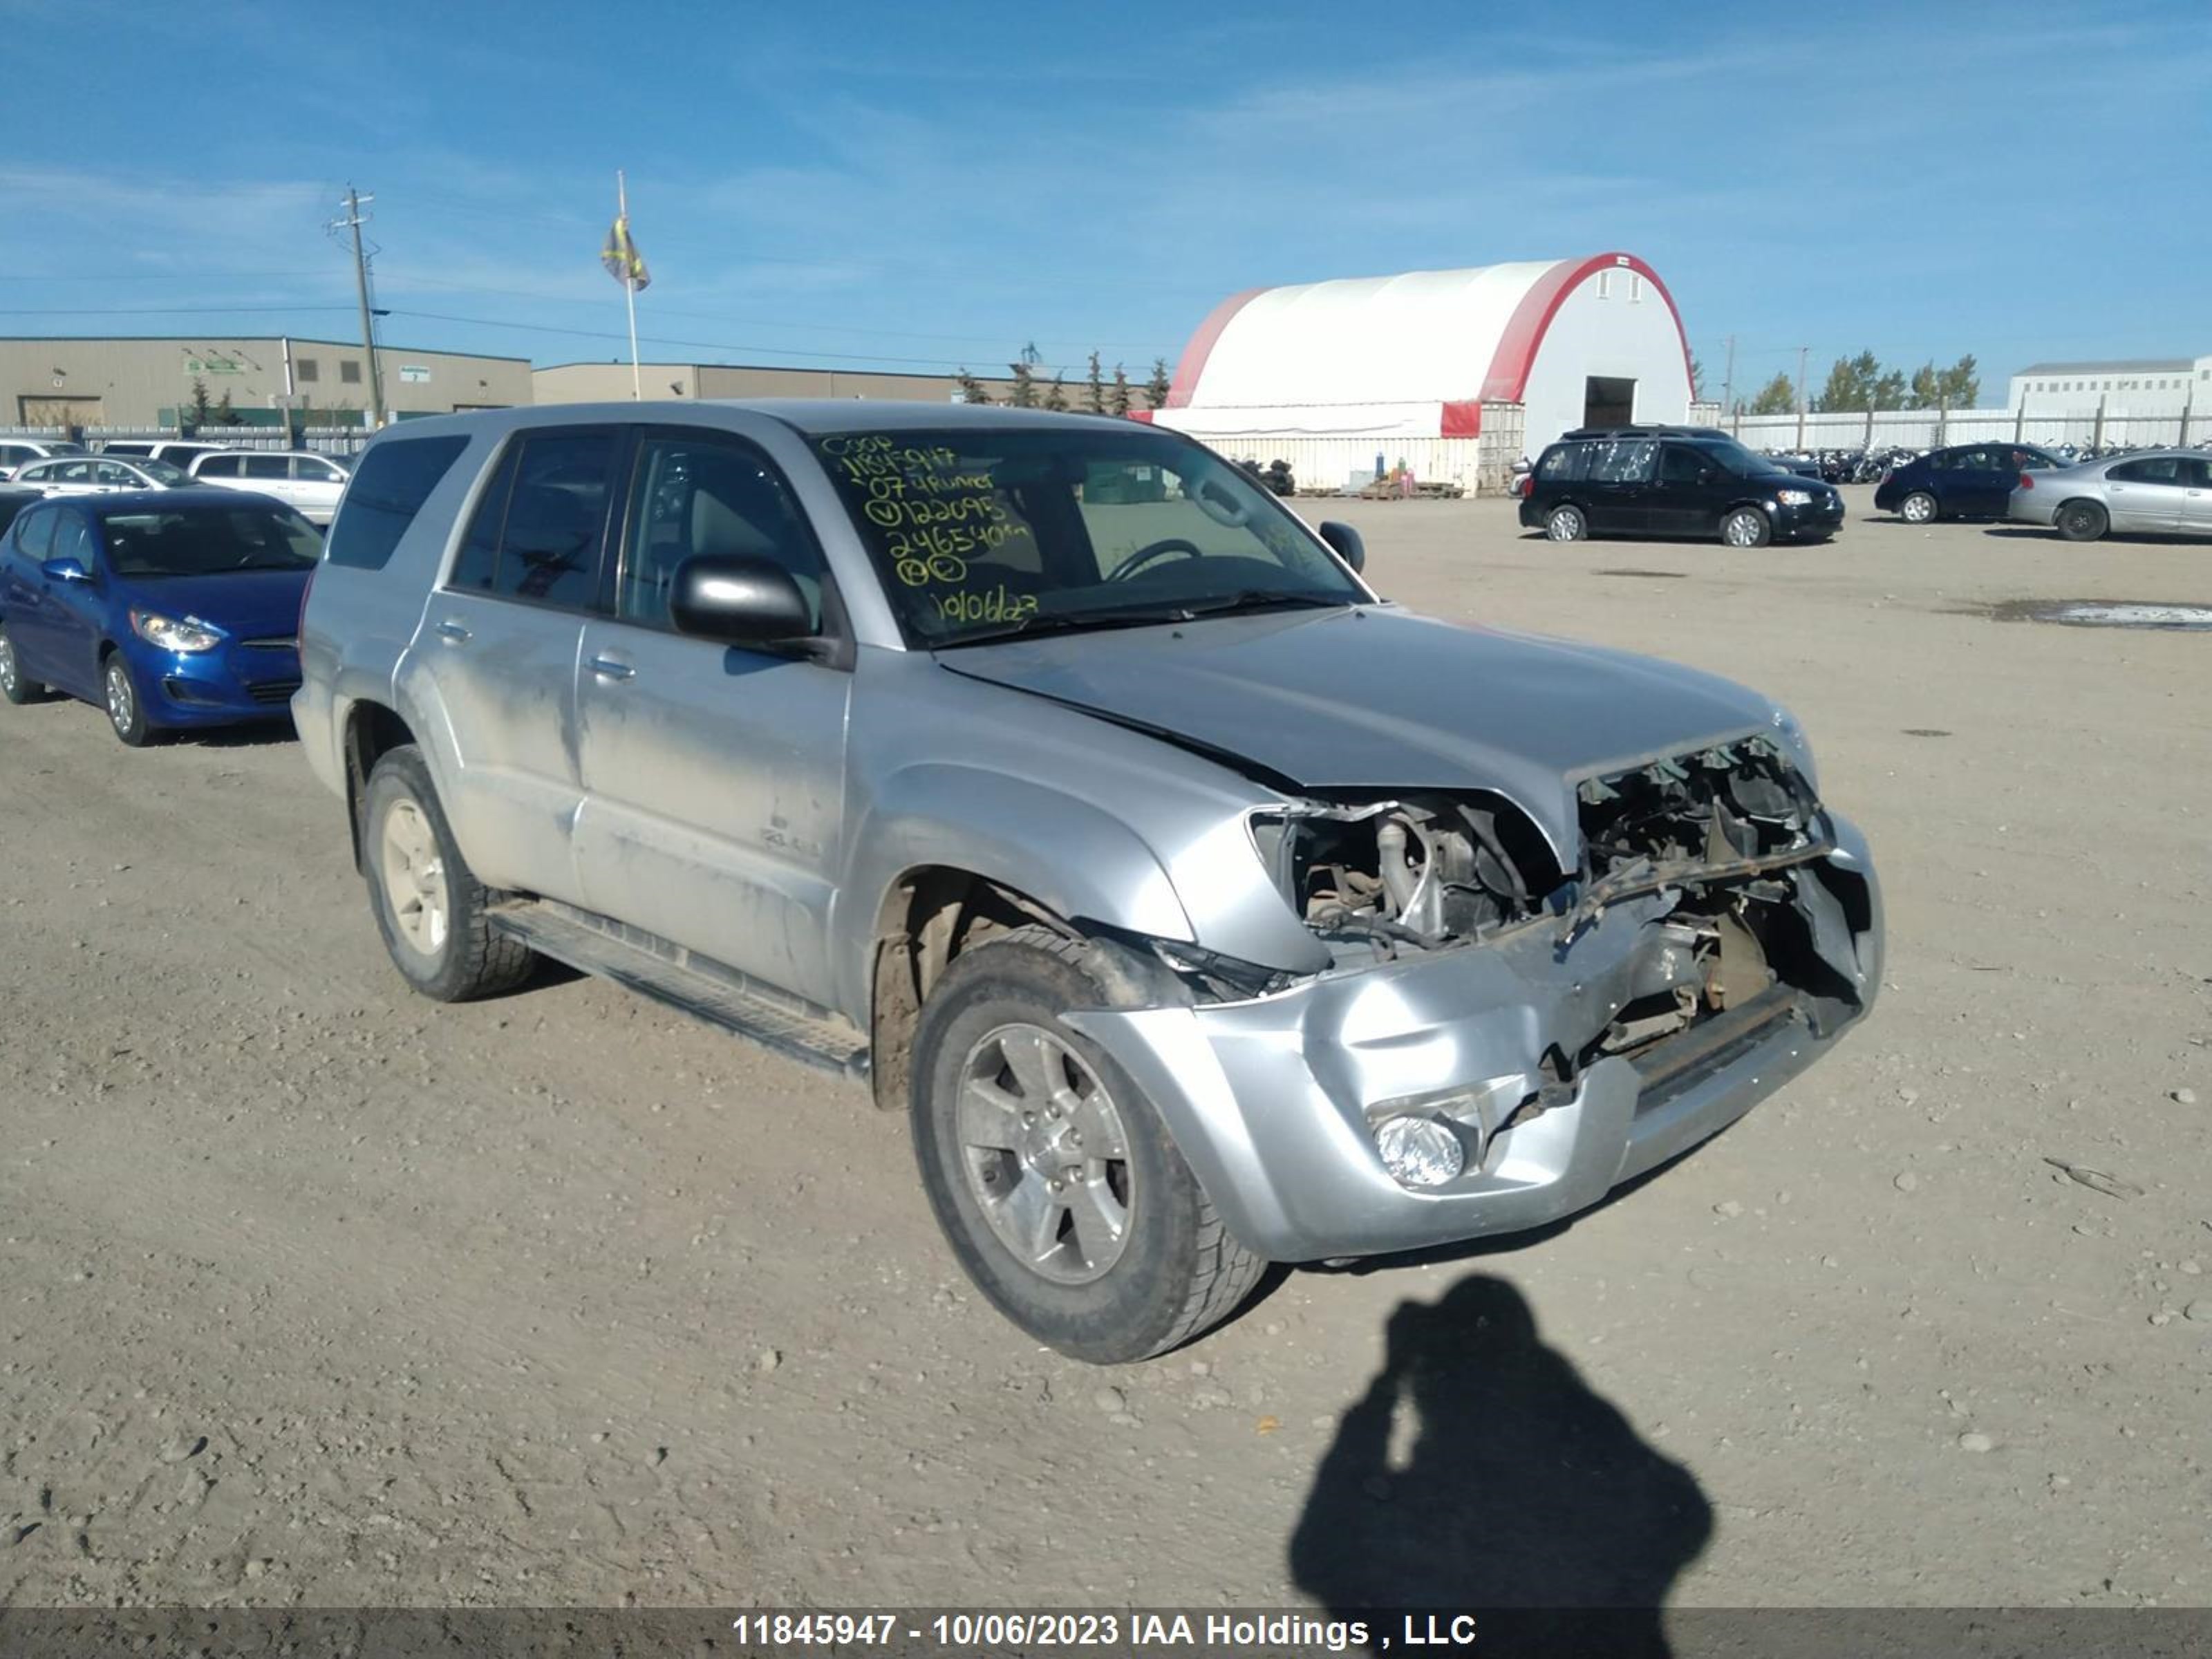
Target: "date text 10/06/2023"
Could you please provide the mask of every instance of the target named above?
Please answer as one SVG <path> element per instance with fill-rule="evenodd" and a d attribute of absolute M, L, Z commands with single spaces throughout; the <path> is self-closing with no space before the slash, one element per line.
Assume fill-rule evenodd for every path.
<path fill-rule="evenodd" d="M 1471 1613 L 1405 1613 L 1388 1621 L 1324 1618 L 1297 1613 L 934 1613 L 916 1620 L 890 1613 L 755 1613 L 736 1616 L 730 1627 L 742 1639 L 769 1647 L 866 1646 L 924 1641 L 951 1650 L 1065 1648 L 1273 1650 L 1291 1648 L 1340 1653 L 1358 1650 L 1471 1648 L 1477 1641 L 1477 1620 Z"/>

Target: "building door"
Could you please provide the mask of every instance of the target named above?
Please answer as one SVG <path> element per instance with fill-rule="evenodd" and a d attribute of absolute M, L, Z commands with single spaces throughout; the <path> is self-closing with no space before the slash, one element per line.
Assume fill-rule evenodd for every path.
<path fill-rule="evenodd" d="M 1591 427 L 1613 427 L 1632 422 L 1636 381 L 1632 379 L 1587 376 L 1583 424 Z"/>
<path fill-rule="evenodd" d="M 54 395 L 18 394 L 19 422 L 24 426 L 70 428 L 105 424 L 103 399 L 98 397 L 72 397 Z"/>

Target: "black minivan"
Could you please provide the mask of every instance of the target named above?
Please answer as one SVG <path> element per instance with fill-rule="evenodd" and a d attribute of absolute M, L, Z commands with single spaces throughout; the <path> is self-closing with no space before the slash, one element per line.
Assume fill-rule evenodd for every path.
<path fill-rule="evenodd" d="M 1519 504 L 1520 522 L 1556 541 L 1575 541 L 1589 535 L 1716 538 L 1735 547 L 1758 547 L 1772 540 L 1821 539 L 1835 533 L 1844 520 L 1843 497 L 1832 485 L 1790 473 L 1722 433 L 1701 428 L 1637 427 L 1573 431 L 1543 451 Z"/>

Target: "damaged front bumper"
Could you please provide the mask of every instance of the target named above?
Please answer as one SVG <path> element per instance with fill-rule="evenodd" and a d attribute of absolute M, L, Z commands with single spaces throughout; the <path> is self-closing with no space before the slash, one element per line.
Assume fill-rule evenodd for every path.
<path fill-rule="evenodd" d="M 1711 1137 L 1813 1062 L 1872 1006 L 1881 981 L 1882 920 L 1879 890 L 1863 836 L 1832 814 L 1835 848 L 1798 871 L 1799 902 L 1814 951 L 1830 972 L 1817 990 L 1784 983 L 1632 1054 L 1595 1057 L 1560 1079 L 1546 1056 L 1580 1052 L 1650 978 L 1658 928 L 1674 901 L 1664 892 L 1621 901 L 1569 935 L 1551 919 L 1485 944 L 1321 976 L 1250 1001 L 1075 1012 L 1067 1020 L 1110 1054 L 1154 1103 L 1238 1242 L 1272 1260 L 1293 1261 L 1388 1253 L 1538 1226 L 1589 1207 L 1613 1188 Z M 1459 1176 L 1433 1188 L 1403 1186 L 1385 1168 L 1370 1120 L 1374 1108 L 1448 1091 L 1506 1103 Z"/>

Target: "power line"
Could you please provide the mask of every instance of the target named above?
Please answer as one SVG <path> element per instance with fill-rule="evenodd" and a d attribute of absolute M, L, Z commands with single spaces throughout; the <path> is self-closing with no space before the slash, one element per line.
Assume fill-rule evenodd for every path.
<path fill-rule="evenodd" d="M 256 315 L 348 310 L 353 308 L 343 305 L 242 305 L 234 306 L 107 308 L 71 307 L 45 309 L 27 308 L 0 308 L 0 316 L 102 316 Z"/>

